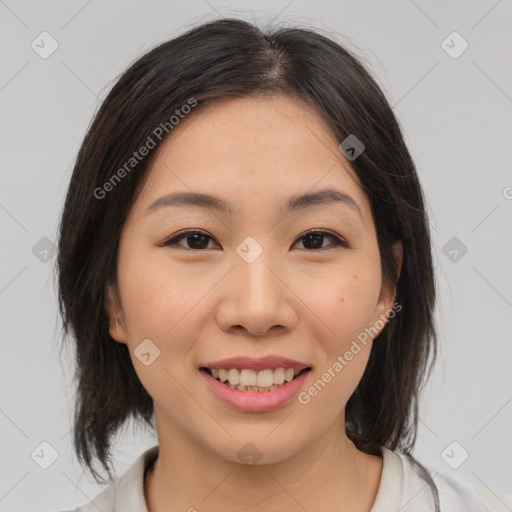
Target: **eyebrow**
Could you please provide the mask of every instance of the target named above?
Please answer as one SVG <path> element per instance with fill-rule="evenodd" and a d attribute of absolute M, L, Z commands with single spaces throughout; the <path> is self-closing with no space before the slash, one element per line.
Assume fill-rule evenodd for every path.
<path fill-rule="evenodd" d="M 196 207 L 209 209 L 228 214 L 232 214 L 233 210 L 227 201 L 219 197 L 207 193 L 191 192 L 173 192 L 161 197 L 153 202 L 148 208 L 147 213 L 148 214 L 164 207 Z M 284 207 L 284 212 L 300 211 L 309 207 L 326 204 L 339 204 L 348 207 L 358 213 L 364 221 L 361 210 L 355 200 L 349 194 L 333 188 L 325 188 L 317 191 L 294 195 L 289 198 Z"/>

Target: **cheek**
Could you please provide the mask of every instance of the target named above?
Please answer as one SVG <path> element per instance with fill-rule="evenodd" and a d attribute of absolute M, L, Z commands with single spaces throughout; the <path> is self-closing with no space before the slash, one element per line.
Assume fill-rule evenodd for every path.
<path fill-rule="evenodd" d="M 119 268 L 118 274 L 124 313 L 131 332 L 147 330 L 155 334 L 154 330 L 156 318 L 161 318 L 164 310 L 169 311 L 169 303 L 179 304 L 177 300 L 179 286 L 171 286 L 163 280 L 158 268 L 152 265 L 139 264 L 133 253 Z M 169 329 L 171 326 L 172 318 L 169 318 Z"/>
<path fill-rule="evenodd" d="M 371 350 L 371 337 L 364 331 L 373 325 L 374 313 L 380 289 L 379 273 L 356 271 L 352 268 L 349 272 L 340 274 L 316 292 L 318 310 L 325 324 L 329 327 L 329 331 L 323 330 L 322 343 L 323 354 L 317 370 L 316 380 L 306 392 L 306 397 L 321 414 L 326 415 L 326 421 L 333 421 L 352 395 L 361 379 L 367 365 Z"/>
<path fill-rule="evenodd" d="M 183 380 L 187 355 L 197 336 L 197 322 L 191 322 L 194 305 L 205 292 L 201 293 L 201 286 L 195 287 L 191 284 L 190 276 L 176 271 L 166 262 L 132 244 L 123 248 L 124 252 L 118 263 L 118 278 L 124 316 L 128 334 L 127 342 L 134 368 L 143 386 L 156 402 L 168 401 L 170 396 L 180 396 L 180 388 L 175 379 Z M 137 356 L 139 345 L 148 338 L 156 347 L 149 345 L 150 358 L 156 357 L 149 365 L 144 364 Z M 176 404 L 180 401 L 171 400 Z"/>
<path fill-rule="evenodd" d="M 381 282 L 380 268 L 376 266 L 374 261 L 363 260 L 359 259 L 354 263 L 345 265 L 337 271 L 331 271 L 329 275 L 316 282 L 314 286 L 310 286 L 309 299 L 308 301 L 313 311 L 318 311 L 321 318 L 334 335 L 333 344 L 339 346 L 348 343 L 362 331 L 373 323 L 375 311 L 379 297 Z"/>
<path fill-rule="evenodd" d="M 185 307 L 187 301 L 183 294 L 184 290 L 183 278 L 176 272 L 157 261 L 146 251 L 127 240 L 125 245 L 120 247 L 120 257 L 118 263 L 118 280 L 126 324 L 132 338 L 146 337 L 158 339 L 178 321 L 180 314 Z"/>
<path fill-rule="evenodd" d="M 200 328 L 200 322 L 207 321 L 208 313 L 205 309 L 207 304 L 206 298 L 209 292 L 223 274 L 201 271 L 200 266 L 189 264 L 180 265 L 172 264 L 164 251 L 143 250 L 134 244 L 127 245 L 118 264 L 118 277 L 125 320 L 129 335 L 129 343 L 133 349 L 144 339 L 149 338 L 161 348 L 161 356 L 175 361 L 175 356 L 182 355 L 192 346 Z"/>
<path fill-rule="evenodd" d="M 373 320 L 374 314 L 378 299 L 380 288 L 380 274 L 376 275 L 369 272 L 351 272 L 344 281 L 340 284 L 338 296 L 338 305 L 341 319 L 356 327 L 364 328 Z"/>

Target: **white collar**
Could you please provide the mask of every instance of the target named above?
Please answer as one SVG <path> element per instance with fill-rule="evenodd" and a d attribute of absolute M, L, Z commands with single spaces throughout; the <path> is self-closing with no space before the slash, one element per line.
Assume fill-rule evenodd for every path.
<path fill-rule="evenodd" d="M 138 457 L 124 474 L 111 486 L 105 489 L 89 504 L 81 510 L 85 512 L 101 510 L 116 512 L 148 512 L 144 496 L 144 473 L 146 468 L 155 461 L 159 452 L 159 445 L 155 445 L 144 452 Z M 400 456 L 385 447 L 380 447 L 383 459 L 383 465 L 381 479 L 375 500 L 370 512 L 393 512 L 399 510 L 403 494 L 404 480 L 402 462 Z"/>

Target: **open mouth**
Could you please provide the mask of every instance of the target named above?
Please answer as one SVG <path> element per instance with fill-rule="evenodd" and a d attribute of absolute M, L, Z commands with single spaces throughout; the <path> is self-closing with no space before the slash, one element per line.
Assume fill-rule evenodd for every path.
<path fill-rule="evenodd" d="M 294 380 L 302 374 L 311 370 L 310 366 L 299 371 L 292 368 L 280 368 L 263 370 L 239 369 L 234 368 L 226 369 L 221 369 L 202 367 L 200 369 L 219 382 L 233 389 L 241 391 L 252 391 L 265 392 L 277 390 Z"/>

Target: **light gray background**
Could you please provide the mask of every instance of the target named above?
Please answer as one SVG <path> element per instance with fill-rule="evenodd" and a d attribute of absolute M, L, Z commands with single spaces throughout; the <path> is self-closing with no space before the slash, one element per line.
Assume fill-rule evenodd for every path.
<path fill-rule="evenodd" d="M 0 1 L 0 87 L 1 173 L 0 212 L 1 238 L 0 295 L 2 344 L 0 422 L 1 446 L 0 511 L 34 511 L 66 509 L 86 502 L 101 490 L 80 468 L 73 453 L 69 431 L 72 406 L 72 351 L 59 357 L 59 327 L 52 274 L 55 256 L 45 263 L 43 236 L 55 242 L 59 215 L 76 153 L 94 112 L 122 70 L 151 47 L 203 21 L 229 16 L 264 22 L 276 17 L 279 23 L 315 26 L 346 44 L 366 62 L 385 91 L 398 116 L 419 171 L 431 211 L 440 299 L 438 312 L 441 352 L 434 376 L 425 390 L 415 456 L 444 474 L 473 481 L 497 491 L 512 492 L 512 397 L 510 333 L 512 329 L 512 202 L 511 143 L 512 75 L 510 65 L 512 1 L 506 0 L 427 2 L 418 0 L 370 1 L 296 0 L 232 1 L 222 0 L 156 1 Z M 156 444 L 155 437 L 129 429 L 116 443 L 116 466 L 119 476 L 146 447 Z M 468 50 L 453 59 L 440 44 L 455 30 L 470 44 Z M 58 42 L 58 49 L 45 60 L 30 45 L 45 30 Z M 30 456 L 45 441 L 58 452 L 58 457 L 48 469 L 42 469 Z M 444 449 L 455 441 L 460 444 L 448 452 L 451 461 L 460 459 L 463 448 L 470 457 L 455 470 L 445 462 Z M 469 249 L 454 262 L 450 246 L 443 248 L 455 236 Z M 462 41 L 447 39 L 452 52 L 460 50 Z M 509 510 L 496 499 L 496 512 Z"/>

